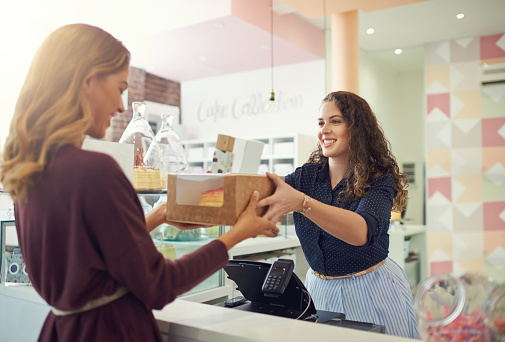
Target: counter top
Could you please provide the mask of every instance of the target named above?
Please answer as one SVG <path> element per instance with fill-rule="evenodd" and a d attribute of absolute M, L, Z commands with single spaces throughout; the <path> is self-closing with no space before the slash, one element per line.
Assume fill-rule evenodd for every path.
<path fill-rule="evenodd" d="M 399 234 L 405 236 L 410 236 L 426 232 L 426 226 L 424 225 L 418 225 L 402 224 L 404 225 L 398 224 L 400 225 L 394 225 L 389 229 L 388 234 L 390 235 L 394 235 Z"/>
<path fill-rule="evenodd" d="M 338 336 L 339 341 L 381 342 L 392 341 L 416 341 L 416 340 L 357 330 L 353 329 L 314 323 L 274 316 L 203 304 L 178 299 L 169 304 L 159 311 L 153 311 L 162 332 L 172 341 L 241 342 L 262 341 L 266 342 L 277 341 L 301 341 L 305 342 L 312 341 L 335 341 Z"/>

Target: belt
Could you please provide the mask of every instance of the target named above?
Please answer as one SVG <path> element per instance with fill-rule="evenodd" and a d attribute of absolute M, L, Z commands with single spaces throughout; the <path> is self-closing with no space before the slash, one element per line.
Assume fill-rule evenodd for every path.
<path fill-rule="evenodd" d="M 57 309 L 53 307 L 51 307 L 52 312 L 57 316 L 65 316 L 80 313 L 94 309 L 100 307 L 109 303 L 125 295 L 129 291 L 125 287 L 121 286 L 111 295 L 105 295 L 96 299 L 90 301 L 80 308 L 75 310 L 66 311 Z"/>
<path fill-rule="evenodd" d="M 386 261 L 388 259 L 384 259 L 384 260 L 373 266 L 365 270 L 356 273 L 340 276 L 328 276 L 320 273 L 314 270 L 312 270 L 313 274 L 318 277 L 326 280 L 339 279 L 344 279 L 356 277 L 366 274 L 378 268 L 383 265 Z"/>

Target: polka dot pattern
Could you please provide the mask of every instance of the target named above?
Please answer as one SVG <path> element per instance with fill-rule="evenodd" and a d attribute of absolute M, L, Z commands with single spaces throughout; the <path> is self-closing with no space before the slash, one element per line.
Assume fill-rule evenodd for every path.
<path fill-rule="evenodd" d="M 320 273 L 331 276 L 339 276 L 359 272 L 377 264 L 388 256 L 389 240 L 388 231 L 393 200 L 396 195 L 393 176 L 388 173 L 371 182 L 371 187 L 363 197 L 358 200 L 351 202 L 344 200 L 337 204 L 337 198 L 342 191 L 345 182 L 345 178 L 332 190 L 331 185 L 328 164 L 324 166 L 306 163 L 285 177 L 285 181 L 294 188 L 323 203 L 356 212 L 366 219 L 368 227 L 368 242 L 363 246 L 353 246 L 329 234 L 303 215 L 295 211 L 294 215 L 295 229 L 306 258 L 311 268 Z"/>

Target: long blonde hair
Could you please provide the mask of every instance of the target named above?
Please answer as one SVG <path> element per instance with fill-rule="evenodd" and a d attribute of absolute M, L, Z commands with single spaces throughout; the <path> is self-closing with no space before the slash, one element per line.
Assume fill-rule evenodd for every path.
<path fill-rule="evenodd" d="M 46 164 L 48 152 L 66 144 L 80 145 L 93 120 L 88 103 L 83 91 L 83 84 L 91 76 L 104 77 L 127 68 L 130 61 L 130 53 L 121 42 L 100 28 L 84 24 L 73 24 L 61 27 L 49 35 L 40 46 L 33 59 L 18 98 L 3 152 L 3 157 L 0 164 L 0 181 L 14 200 L 24 200 L 34 174 L 43 170 Z"/>

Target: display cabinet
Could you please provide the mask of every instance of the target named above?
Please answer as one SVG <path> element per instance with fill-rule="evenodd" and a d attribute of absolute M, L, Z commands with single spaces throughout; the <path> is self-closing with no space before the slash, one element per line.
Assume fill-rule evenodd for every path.
<path fill-rule="evenodd" d="M 228 226 L 216 226 L 208 228 L 203 228 L 191 231 L 181 231 L 176 228 L 166 227 L 159 227 L 150 234 L 154 243 L 167 258 L 174 259 L 179 258 L 194 251 L 200 247 L 215 239 L 232 227 Z M 284 222 L 279 224 L 282 233 L 276 238 L 259 237 L 247 240 L 230 250 L 230 258 L 242 257 L 246 255 L 258 255 L 262 253 L 264 258 L 267 252 L 279 255 L 279 251 L 299 246 L 299 242 L 294 236 L 294 229 L 287 217 Z M 6 283 L 6 257 L 11 254 L 18 245 L 17 236 L 10 198 L 7 193 L 0 192 L 0 200 L 3 204 L 0 213 L 0 244 L 2 260 L 0 267 L 1 280 L 2 286 L 17 284 Z M 225 278 L 224 271 L 220 270 L 209 277 L 192 289 L 181 296 L 189 300 L 203 302 L 229 295 L 230 291 L 230 285 Z M 144 212 L 148 213 L 155 205 L 166 202 L 166 191 L 156 192 L 139 192 L 138 196 L 143 206 Z M 160 228 L 164 228 L 163 237 Z"/>
<path fill-rule="evenodd" d="M 252 137 L 247 139 L 260 141 L 264 142 L 264 146 L 258 173 L 263 175 L 266 171 L 278 173 L 281 177 L 293 171 L 296 167 L 300 166 L 307 161 L 311 151 L 316 147 L 317 141 L 315 137 L 301 134 L 296 135 L 269 137 Z M 203 173 L 210 169 L 215 148 L 216 140 L 189 140 L 181 142 L 184 146 L 190 170 L 193 173 Z"/>
<path fill-rule="evenodd" d="M 426 230 L 426 226 L 423 225 L 393 224 L 388 232 L 390 237 L 389 256 L 392 259 L 401 267 L 405 270 L 410 286 L 413 289 L 421 282 L 428 277 L 427 237 Z"/>

